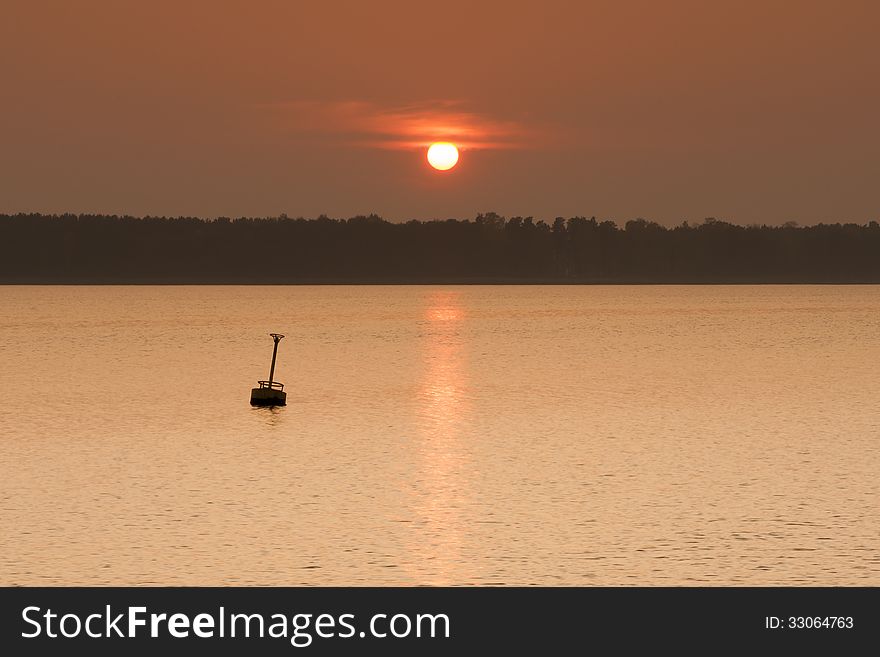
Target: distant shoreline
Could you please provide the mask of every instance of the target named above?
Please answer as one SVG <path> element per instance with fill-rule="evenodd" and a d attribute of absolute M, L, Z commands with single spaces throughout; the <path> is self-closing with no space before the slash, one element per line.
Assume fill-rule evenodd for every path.
<path fill-rule="evenodd" d="M 793 285 L 880 284 L 880 224 L 820 224 L 803 228 L 791 223 L 780 226 L 741 226 L 711 219 L 697 225 L 684 224 L 670 228 L 638 218 L 619 225 L 586 217 L 558 218 L 551 223 L 487 213 L 470 220 L 388 222 L 374 215 L 342 219 L 293 219 L 288 217 L 215 219 L 81 215 L 0 214 L 0 285 L 703 285 Z"/>
<path fill-rule="evenodd" d="M 524 287 L 528 286 L 591 287 L 661 286 L 666 287 L 752 286 L 873 286 L 880 285 L 880 281 L 704 281 L 697 282 L 619 281 L 584 282 L 564 281 L 516 281 L 502 280 L 468 281 L 458 280 L 414 281 L 299 281 L 290 282 L 256 281 L 251 282 L 233 281 L 228 282 L 218 281 L 201 282 L 193 281 L 127 281 L 123 280 L 109 281 L 10 281 L 0 279 L 0 286 L 6 287 L 51 286 L 111 287 L 134 286 L 179 287 L 191 286 L 206 287 L 233 287 L 237 286 L 252 287 L 264 286 L 309 287 L 359 286 L 370 287 L 392 286 L 399 287 L 461 286 L 466 287 L 491 286 Z"/>

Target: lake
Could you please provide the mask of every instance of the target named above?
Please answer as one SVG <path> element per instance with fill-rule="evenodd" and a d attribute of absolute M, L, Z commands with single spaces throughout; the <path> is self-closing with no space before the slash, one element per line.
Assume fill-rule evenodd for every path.
<path fill-rule="evenodd" d="M 0 286 L 0 585 L 729 585 L 880 585 L 880 286 L 95 286 Z M 269 410 L 249 406 L 250 387 L 268 376 L 272 332 L 282 332 L 275 378 L 286 384 L 288 406 Z"/>

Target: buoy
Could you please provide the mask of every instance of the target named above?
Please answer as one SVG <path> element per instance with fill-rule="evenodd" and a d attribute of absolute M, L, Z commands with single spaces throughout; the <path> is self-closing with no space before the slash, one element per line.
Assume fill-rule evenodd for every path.
<path fill-rule="evenodd" d="M 268 380 L 262 380 L 258 381 L 258 387 L 252 389 L 250 402 L 252 406 L 282 406 L 286 405 L 286 394 L 283 389 L 284 385 L 273 380 L 277 353 L 278 348 L 278 344 L 284 335 L 275 333 L 271 333 L 274 343 L 272 358 L 269 376 Z"/>

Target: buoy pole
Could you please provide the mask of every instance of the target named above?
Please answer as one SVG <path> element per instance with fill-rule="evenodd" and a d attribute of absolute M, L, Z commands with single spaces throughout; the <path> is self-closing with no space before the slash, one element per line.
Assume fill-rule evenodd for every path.
<path fill-rule="evenodd" d="M 281 334 L 277 334 L 273 333 L 270 334 L 274 341 L 274 345 L 272 358 L 269 377 L 269 385 L 270 389 L 273 381 L 277 352 L 279 342 L 284 336 Z"/>

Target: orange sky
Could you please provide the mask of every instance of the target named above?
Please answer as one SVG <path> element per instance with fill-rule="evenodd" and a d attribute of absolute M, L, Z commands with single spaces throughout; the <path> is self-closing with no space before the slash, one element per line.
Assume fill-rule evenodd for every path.
<path fill-rule="evenodd" d="M 294 1 L 152 2 L 5 0 L 0 33 L 0 211 L 91 212 L 142 214 L 341 216 L 375 212 L 392 219 L 470 217 L 481 210 L 549 218 L 581 214 L 624 220 L 640 216 L 670 223 L 713 216 L 737 222 L 869 220 L 880 218 L 880 38 L 880 4 L 872 1 L 601 1 L 543 2 Z M 428 169 L 419 146 L 435 130 L 469 144 L 454 172 L 441 174 Z"/>

